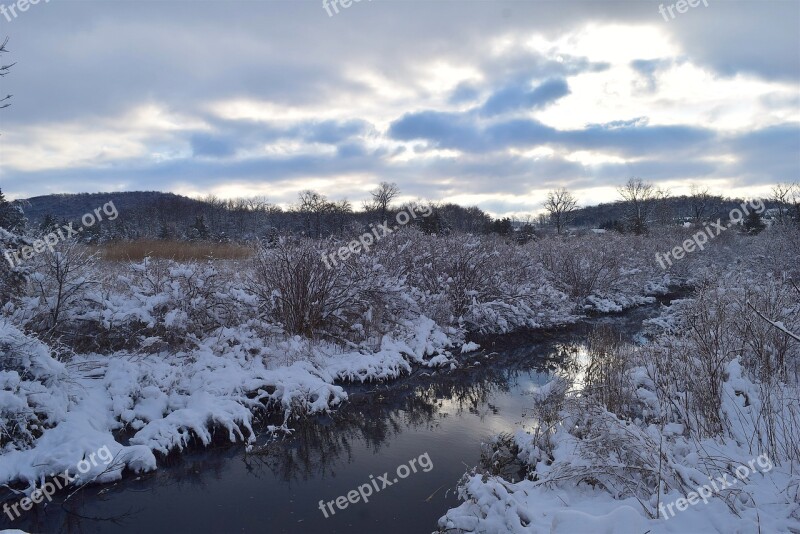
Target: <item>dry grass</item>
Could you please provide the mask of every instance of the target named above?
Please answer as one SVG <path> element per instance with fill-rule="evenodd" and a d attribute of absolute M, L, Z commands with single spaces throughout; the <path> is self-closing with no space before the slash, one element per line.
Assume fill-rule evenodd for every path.
<path fill-rule="evenodd" d="M 192 242 L 165 241 L 153 240 L 139 240 L 131 242 L 116 242 L 96 247 L 95 251 L 106 261 L 140 261 L 146 257 L 179 261 L 204 260 L 241 260 L 250 258 L 253 254 L 253 248 L 230 243 Z"/>

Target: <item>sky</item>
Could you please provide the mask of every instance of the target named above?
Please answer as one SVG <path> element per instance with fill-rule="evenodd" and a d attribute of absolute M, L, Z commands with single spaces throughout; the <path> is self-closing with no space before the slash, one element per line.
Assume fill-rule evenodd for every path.
<path fill-rule="evenodd" d="M 773 183 L 800 181 L 800 1 L 692 0 L 697 6 L 668 10 L 674 0 L 588 1 L 455 1 L 365 0 L 325 7 L 322 0 L 263 1 L 44 0 L 21 11 L 13 0 L 0 0 L 0 37 L 10 38 L 0 64 L 16 63 L 0 83 L 0 95 L 12 94 L 12 106 L 0 111 L 0 188 L 11 199 L 58 193 L 158 190 L 194 196 L 213 194 L 223 198 L 258 195 L 287 207 L 302 189 L 314 189 L 335 200 L 346 198 L 358 206 L 379 181 L 397 182 L 404 201 L 422 199 L 479 206 L 497 217 L 538 212 L 548 190 L 566 186 L 584 206 L 617 199 L 616 188 L 634 175 L 681 195 L 695 183 L 723 195 L 749 197 L 768 193 Z"/>

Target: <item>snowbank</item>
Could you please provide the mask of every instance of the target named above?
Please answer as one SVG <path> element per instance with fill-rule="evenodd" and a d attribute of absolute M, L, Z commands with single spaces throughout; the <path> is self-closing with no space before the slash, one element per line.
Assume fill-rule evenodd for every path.
<path fill-rule="evenodd" d="M 447 335 L 425 317 L 406 325 L 409 335 L 399 339 L 385 336 L 377 353 L 347 352 L 332 344 L 317 343 L 295 336 L 276 337 L 254 344 L 258 334 L 248 327 L 222 329 L 190 352 L 145 354 L 77 355 L 66 365 L 52 358 L 46 346 L 6 323 L 0 323 L 0 345 L 4 350 L 4 358 L 15 358 L 20 371 L 0 372 L 0 407 L 3 421 L 14 421 L 29 432 L 13 442 L 6 443 L 0 459 L 0 484 L 23 483 L 28 494 L 48 477 L 68 469 L 101 448 L 108 447 L 116 458 L 112 467 L 90 471 L 75 482 L 119 480 L 124 470 L 143 472 L 157 468 L 156 453 L 166 454 L 195 444 L 209 445 L 214 433 L 221 433 L 232 442 L 253 442 L 255 437 L 253 414 L 270 408 L 284 414 L 284 431 L 295 417 L 329 411 L 348 399 L 337 380 L 377 381 L 392 379 L 410 371 L 412 364 L 435 366 L 453 363 L 446 348 L 452 345 Z M 127 447 L 116 441 L 122 431 L 132 434 Z"/>

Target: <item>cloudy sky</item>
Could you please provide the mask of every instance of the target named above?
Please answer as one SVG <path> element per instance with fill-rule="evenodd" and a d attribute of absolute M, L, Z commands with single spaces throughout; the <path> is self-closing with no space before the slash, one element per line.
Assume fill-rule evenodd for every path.
<path fill-rule="evenodd" d="M 0 35 L 11 39 L 1 63 L 17 62 L 10 74 L 0 81 L 0 94 L 13 93 L 13 106 L 0 112 L 0 187 L 11 199 L 65 192 L 152 190 L 227 197 L 261 195 L 285 206 L 295 200 L 299 190 L 311 188 L 358 204 L 378 181 L 396 181 L 407 199 L 423 198 L 477 205 L 496 215 L 538 211 L 547 189 L 566 185 L 587 205 L 615 199 L 615 186 L 637 175 L 679 194 L 698 182 L 721 194 L 749 196 L 767 191 L 772 183 L 800 180 L 800 2 L 708 0 L 667 21 L 659 12 L 659 1 L 455 1 L 362 0 L 330 17 L 320 1 L 128 1 L 42 0 L 9 20 L 0 15 Z"/>

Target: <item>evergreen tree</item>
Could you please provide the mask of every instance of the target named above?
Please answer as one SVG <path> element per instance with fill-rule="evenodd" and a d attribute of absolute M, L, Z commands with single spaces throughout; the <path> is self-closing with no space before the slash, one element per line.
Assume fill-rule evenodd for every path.
<path fill-rule="evenodd" d="M 58 224 L 56 219 L 51 213 L 47 213 L 39 226 L 40 233 L 44 235 L 44 234 L 48 234 L 54 231 L 58 228 Z"/>
<path fill-rule="evenodd" d="M 511 221 L 507 216 L 506 218 L 494 220 L 491 225 L 491 232 L 494 233 L 505 236 L 511 235 L 513 232 L 513 226 Z"/>
<path fill-rule="evenodd" d="M 743 225 L 744 230 L 748 233 L 756 234 L 762 231 L 765 227 L 760 214 L 752 210 L 745 219 Z"/>
<path fill-rule="evenodd" d="M 606 230 L 611 230 L 616 231 L 620 233 L 625 233 L 625 228 L 623 223 L 620 220 L 614 219 L 606 221 L 599 225 L 599 228 Z"/>
<path fill-rule="evenodd" d="M 0 306 L 19 293 L 24 285 L 26 269 L 21 263 L 20 257 L 16 255 L 23 246 L 31 244 L 16 233 L 23 228 L 25 219 L 20 209 L 8 202 L 0 190 L 0 257 L 0 296 Z"/>
<path fill-rule="evenodd" d="M 158 239 L 163 240 L 168 240 L 172 238 L 172 236 L 169 228 L 166 223 L 162 221 L 161 227 L 158 235 Z"/>
<path fill-rule="evenodd" d="M 421 219 L 419 224 L 422 231 L 427 234 L 436 234 L 438 235 L 444 233 L 445 227 L 444 221 L 440 214 L 437 210 L 434 210 L 432 214 Z"/>
<path fill-rule="evenodd" d="M 0 188 L 0 227 L 11 233 L 19 232 L 23 230 L 25 220 L 21 209 L 7 201 Z"/>
<path fill-rule="evenodd" d="M 525 244 L 532 240 L 536 238 L 535 229 L 531 224 L 527 223 L 521 227 L 517 235 L 517 242 L 521 244 Z"/>
<path fill-rule="evenodd" d="M 209 235 L 209 230 L 205 222 L 203 214 L 196 217 L 195 224 L 191 227 L 195 236 L 199 239 L 207 239 Z"/>

